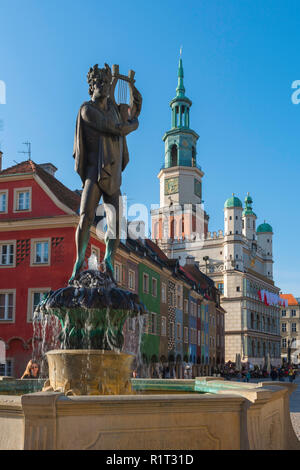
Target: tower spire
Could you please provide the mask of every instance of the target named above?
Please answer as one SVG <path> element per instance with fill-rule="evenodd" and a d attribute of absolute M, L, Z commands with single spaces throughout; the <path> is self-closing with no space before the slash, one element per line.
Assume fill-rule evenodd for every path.
<path fill-rule="evenodd" d="M 178 85 L 176 89 L 176 95 L 179 97 L 184 97 L 185 95 L 185 90 L 183 82 L 184 74 L 184 73 L 181 54 L 182 54 L 182 46 L 180 50 L 180 55 L 178 71 Z"/>

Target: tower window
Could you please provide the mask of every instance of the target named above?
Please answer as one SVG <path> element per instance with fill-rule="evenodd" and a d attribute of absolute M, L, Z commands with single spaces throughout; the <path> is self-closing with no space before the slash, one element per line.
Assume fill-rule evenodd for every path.
<path fill-rule="evenodd" d="M 177 146 L 174 144 L 171 149 L 171 164 L 172 168 L 173 166 L 177 166 L 178 162 L 177 153 Z"/>
<path fill-rule="evenodd" d="M 229 220 L 232 220 L 232 216 L 231 217 L 230 215 Z"/>
<path fill-rule="evenodd" d="M 192 148 L 192 167 L 195 167 L 196 165 L 196 151 L 194 145 Z"/>

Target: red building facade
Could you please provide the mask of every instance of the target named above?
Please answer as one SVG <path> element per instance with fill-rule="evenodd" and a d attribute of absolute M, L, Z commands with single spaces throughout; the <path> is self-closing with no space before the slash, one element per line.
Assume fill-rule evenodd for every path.
<path fill-rule="evenodd" d="M 54 175 L 56 169 L 52 164 L 38 165 L 29 160 L 0 172 L 0 340 L 4 341 L 6 346 L 6 366 L 4 373 L 18 377 L 23 373 L 26 364 L 32 355 L 33 326 L 32 317 L 34 309 L 44 293 L 67 285 L 75 260 L 75 232 L 78 221 L 78 213 L 81 195 L 69 189 L 56 179 Z M 96 235 L 96 228 L 92 226 L 90 242 L 86 254 L 86 263 L 93 250 L 100 262 L 106 248 Z"/>

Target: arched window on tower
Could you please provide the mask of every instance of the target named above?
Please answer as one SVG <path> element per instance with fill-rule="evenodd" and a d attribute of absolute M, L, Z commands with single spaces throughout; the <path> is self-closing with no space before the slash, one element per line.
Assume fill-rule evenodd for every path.
<path fill-rule="evenodd" d="M 175 127 L 178 127 L 179 123 L 179 108 L 177 105 L 175 108 Z"/>
<path fill-rule="evenodd" d="M 184 128 L 185 124 L 185 106 L 182 106 L 181 109 L 181 126 L 183 126 Z"/>
<path fill-rule="evenodd" d="M 171 167 L 173 167 L 178 165 L 177 150 L 177 146 L 174 144 L 171 149 Z"/>
<path fill-rule="evenodd" d="M 176 222 L 173 217 L 173 219 L 171 221 L 170 234 L 170 238 L 174 239 L 174 237 L 175 239 L 177 235 L 176 228 Z"/>

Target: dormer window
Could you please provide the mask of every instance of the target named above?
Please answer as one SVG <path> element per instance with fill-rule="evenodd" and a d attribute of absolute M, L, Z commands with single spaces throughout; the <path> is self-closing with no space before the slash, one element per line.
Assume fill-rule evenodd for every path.
<path fill-rule="evenodd" d="M 19 188 L 14 190 L 14 212 L 32 211 L 31 210 L 31 188 Z"/>

